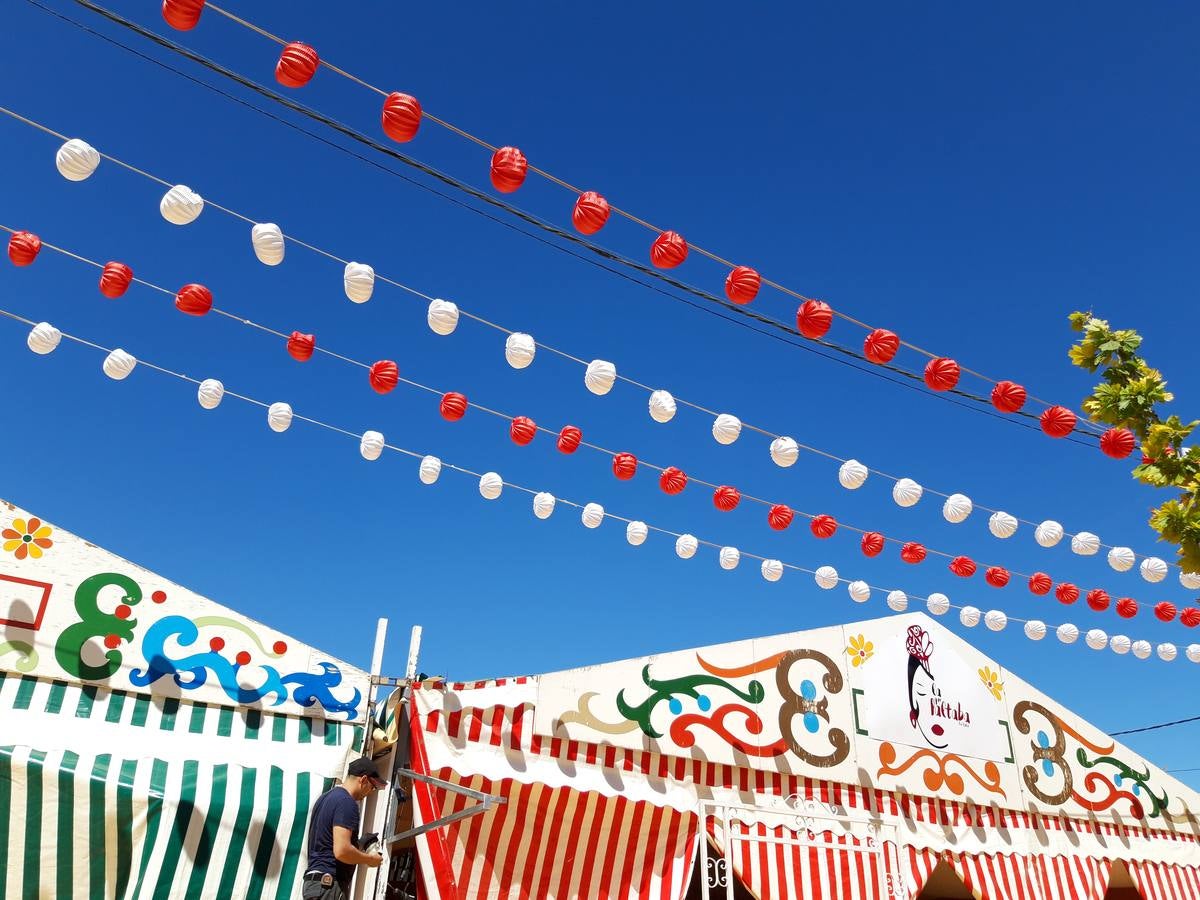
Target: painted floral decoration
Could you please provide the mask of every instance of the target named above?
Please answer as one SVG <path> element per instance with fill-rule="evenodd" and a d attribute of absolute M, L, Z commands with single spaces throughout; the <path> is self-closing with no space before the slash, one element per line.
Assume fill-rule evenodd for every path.
<path fill-rule="evenodd" d="M 866 663 L 872 657 L 874 650 L 874 643 L 865 639 L 865 635 L 861 635 L 851 636 L 846 652 L 850 655 L 852 666 L 858 667 Z"/>
<path fill-rule="evenodd" d="M 996 700 L 1002 700 L 1004 686 L 999 677 L 999 674 L 993 670 L 988 666 L 984 666 L 978 670 L 979 677 L 984 685 Z"/>
<path fill-rule="evenodd" d="M 40 519 L 32 516 L 27 522 L 23 519 L 17 518 L 12 521 L 12 527 L 3 529 L 0 533 L 4 539 L 3 551 L 13 553 L 16 559 L 22 560 L 28 557 L 35 559 L 41 558 L 44 550 L 48 549 L 54 544 L 50 538 L 52 528 L 41 523 Z"/>

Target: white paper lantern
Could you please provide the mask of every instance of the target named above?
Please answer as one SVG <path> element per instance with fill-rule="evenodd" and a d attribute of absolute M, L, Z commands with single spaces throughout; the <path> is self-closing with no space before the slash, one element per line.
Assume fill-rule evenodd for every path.
<path fill-rule="evenodd" d="M 587 390 L 598 396 L 603 396 L 610 392 L 616 379 L 616 369 L 614 364 L 605 360 L 596 359 L 591 361 L 586 367 L 584 379 Z"/>
<path fill-rule="evenodd" d="M 123 380 L 132 372 L 136 365 L 136 358 L 122 349 L 118 348 L 110 352 L 103 362 L 102 369 L 107 376 L 115 380 Z"/>
<path fill-rule="evenodd" d="M 774 559 L 764 559 L 761 564 L 761 573 L 764 579 L 771 582 L 779 581 L 783 575 L 784 569 L 782 561 Z"/>
<path fill-rule="evenodd" d="M 1024 628 L 1024 632 L 1027 638 L 1034 641 L 1039 641 L 1045 637 L 1047 629 L 1045 623 L 1039 620 L 1030 620 L 1025 623 Z"/>
<path fill-rule="evenodd" d="M 676 403 L 670 392 L 661 389 L 651 392 L 649 399 L 649 414 L 654 421 L 661 423 L 669 422 L 675 415 L 677 410 Z"/>
<path fill-rule="evenodd" d="M 426 455 L 422 459 L 419 465 L 419 477 L 422 483 L 429 485 L 434 484 L 438 479 L 440 475 L 442 464 L 438 457 L 430 455 Z"/>
<path fill-rule="evenodd" d="M 584 526 L 590 529 L 597 528 L 603 521 L 605 515 L 603 506 L 597 503 L 592 502 L 585 505 L 581 515 L 581 520 Z"/>
<path fill-rule="evenodd" d="M 950 602 L 947 596 L 941 593 L 931 593 L 927 600 L 927 608 L 931 614 L 939 616 L 945 614 L 950 608 Z"/>
<path fill-rule="evenodd" d="M 997 511 L 989 517 L 988 527 L 991 533 L 996 537 L 1002 539 L 1006 539 L 1012 536 L 1017 531 L 1018 523 L 1015 517 L 1008 513 L 1001 511 Z"/>
<path fill-rule="evenodd" d="M 1196 663 L 1200 663 L 1200 644 L 1194 643 L 1188 646 L 1186 650 L 1186 655 L 1189 661 Z"/>
<path fill-rule="evenodd" d="M 868 478 L 869 471 L 865 465 L 853 458 L 844 462 L 839 468 L 838 478 L 841 486 L 849 490 L 855 490 L 862 486 Z"/>
<path fill-rule="evenodd" d="M 479 491 L 482 497 L 488 500 L 494 500 L 500 497 L 503 489 L 503 482 L 501 476 L 495 472 L 488 472 L 480 477 L 479 484 Z"/>
<path fill-rule="evenodd" d="M 732 570 L 736 568 L 740 561 L 740 553 L 738 549 L 730 546 L 726 546 L 721 548 L 719 552 L 719 562 L 721 567 L 726 570 Z"/>
<path fill-rule="evenodd" d="M 645 522 L 637 521 L 632 521 L 628 523 L 626 530 L 626 537 L 627 541 L 630 545 L 637 546 L 641 545 L 646 540 L 648 533 L 648 527 Z"/>
<path fill-rule="evenodd" d="M 287 431 L 292 423 L 293 417 L 293 411 L 290 405 L 285 402 L 275 402 L 270 405 L 268 409 L 267 419 L 269 427 L 275 432 L 280 433 Z"/>
<path fill-rule="evenodd" d="M 279 265 L 283 261 L 285 254 L 285 246 L 283 234 L 278 225 L 274 223 L 259 223 L 252 226 L 252 246 L 255 254 L 259 261 L 266 265 L 273 266 Z"/>
<path fill-rule="evenodd" d="M 730 445 L 737 440 L 741 432 L 742 424 L 739 418 L 731 414 L 722 413 L 715 418 L 712 427 L 712 435 L 719 444 Z"/>
<path fill-rule="evenodd" d="M 1144 640 L 1138 640 L 1133 642 L 1131 649 L 1134 656 L 1139 659 L 1143 660 L 1148 659 L 1152 652 L 1152 648 L 1149 642 Z"/>
<path fill-rule="evenodd" d="M 353 302 L 360 304 L 369 301 L 372 297 L 375 280 L 375 273 L 372 266 L 353 261 L 346 264 L 344 271 L 344 288 L 347 298 Z"/>
<path fill-rule="evenodd" d="M 555 497 L 548 492 L 538 492 L 533 499 L 533 511 L 536 517 L 543 520 L 549 518 L 554 511 L 556 503 Z"/>
<path fill-rule="evenodd" d="M 870 587 L 865 581 L 859 580 L 851 582 L 848 586 L 848 591 L 849 595 L 854 602 L 861 603 L 865 602 L 870 599 L 871 591 Z"/>
<path fill-rule="evenodd" d="M 814 579 L 817 585 L 823 589 L 831 589 L 837 585 L 839 581 L 837 570 L 831 566 L 820 566 L 814 574 Z"/>
<path fill-rule="evenodd" d="M 505 356 L 508 363 L 513 369 L 524 369 L 532 363 L 536 353 L 536 343 L 530 335 L 525 333 L 516 332 L 507 336 L 505 344 Z"/>
<path fill-rule="evenodd" d="M 1131 569 L 1136 561 L 1136 556 L 1133 550 L 1127 547 L 1114 547 L 1109 552 L 1107 556 L 1109 565 L 1116 571 L 1121 572 L 1125 572 Z"/>
<path fill-rule="evenodd" d="M 954 493 L 947 498 L 943 506 L 943 515 L 946 520 L 954 524 L 962 523 L 969 517 L 973 510 L 973 504 L 969 497 L 960 493 Z"/>
<path fill-rule="evenodd" d="M 692 534 L 685 534 L 678 537 L 676 542 L 675 549 L 678 556 L 683 559 L 690 559 L 695 555 L 698 545 L 697 539 Z"/>
<path fill-rule="evenodd" d="M 200 406 L 208 411 L 217 408 L 223 399 L 224 391 L 223 383 L 218 380 L 209 378 L 201 382 L 197 391 L 197 398 Z"/>
<path fill-rule="evenodd" d="M 922 497 L 923 489 L 921 485 L 909 478 L 900 478 L 893 487 L 893 499 L 900 507 L 911 507 L 917 504 Z"/>
<path fill-rule="evenodd" d="M 994 609 L 988 611 L 984 617 L 984 621 L 987 628 L 992 631 L 997 632 L 1004 630 L 1008 623 L 1008 617 L 1003 611 Z"/>
<path fill-rule="evenodd" d="M 1167 662 L 1173 661 L 1177 655 L 1177 646 L 1169 642 L 1159 643 L 1156 649 L 1160 659 Z"/>
<path fill-rule="evenodd" d="M 1110 640 L 1109 645 L 1113 652 L 1119 655 L 1124 655 L 1128 653 L 1131 647 L 1131 641 L 1129 637 L 1124 635 L 1114 635 Z"/>
<path fill-rule="evenodd" d="M 1180 570 L 1179 579 L 1180 584 L 1186 589 L 1191 590 L 1196 590 L 1200 589 L 1200 573 L 1187 573 Z"/>
<path fill-rule="evenodd" d="M 1148 557 L 1141 562 L 1140 569 L 1141 576 L 1148 582 L 1155 583 L 1160 582 L 1165 579 L 1168 571 L 1168 567 L 1165 561 L 1160 558 L 1154 557 Z"/>
<path fill-rule="evenodd" d="M 1108 645 L 1108 636 L 1104 630 L 1097 628 L 1093 628 L 1086 633 L 1085 642 L 1090 649 L 1097 650 L 1104 650 Z"/>
<path fill-rule="evenodd" d="M 1046 548 L 1050 548 L 1056 546 L 1063 536 L 1063 528 L 1061 524 L 1053 520 L 1044 520 L 1035 530 L 1035 539 L 1039 545 Z"/>
<path fill-rule="evenodd" d="M 381 455 L 384 448 L 385 442 L 383 434 L 377 431 L 369 430 L 363 433 L 360 442 L 360 452 L 363 458 L 369 461 L 373 461 L 378 460 Z"/>
<path fill-rule="evenodd" d="M 974 627 L 979 623 L 981 616 L 981 611 L 977 608 L 973 606 L 965 606 L 960 611 L 960 620 L 961 624 L 967 627 Z"/>
<path fill-rule="evenodd" d="M 32 327 L 27 339 L 27 345 L 32 352 L 42 355 L 46 355 L 54 351 L 60 344 L 62 335 L 59 329 L 47 322 L 41 322 Z"/>
<path fill-rule="evenodd" d="M 1075 642 L 1079 635 L 1079 629 L 1073 624 L 1069 623 L 1065 623 L 1057 627 L 1056 633 L 1059 640 L 1065 644 L 1071 644 Z"/>
<path fill-rule="evenodd" d="M 1072 551 L 1078 555 L 1090 556 L 1096 554 L 1100 547 L 1100 540 L 1098 536 L 1092 533 L 1084 531 L 1078 533 L 1072 537 L 1071 544 Z"/>
<path fill-rule="evenodd" d="M 900 612 L 904 612 L 908 607 L 908 598 L 905 592 L 898 590 L 891 590 L 886 597 L 886 603 L 893 611 Z"/>
<path fill-rule="evenodd" d="M 786 436 L 781 436 L 774 439 L 770 446 L 770 454 L 774 464 L 785 468 L 794 465 L 798 459 L 799 449 L 797 442 L 793 438 Z"/>
<path fill-rule="evenodd" d="M 202 197 L 185 185 L 180 184 L 172 187 L 165 193 L 160 202 L 160 211 L 163 217 L 172 224 L 181 225 L 191 224 L 203 211 L 204 203 Z"/>
<path fill-rule="evenodd" d="M 68 180 L 77 182 L 85 180 L 92 175 L 100 163 L 101 157 L 98 151 L 85 141 L 75 138 L 67 141 L 56 151 L 56 166 L 61 175 Z"/>
<path fill-rule="evenodd" d="M 442 336 L 448 336 L 456 330 L 459 320 L 459 310 L 455 302 L 435 298 L 430 302 L 427 312 L 427 323 L 430 329 L 435 333 Z"/>

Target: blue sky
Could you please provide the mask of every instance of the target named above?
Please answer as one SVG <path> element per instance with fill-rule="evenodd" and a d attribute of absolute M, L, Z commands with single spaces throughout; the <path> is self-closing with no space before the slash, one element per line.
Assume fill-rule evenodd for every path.
<path fill-rule="evenodd" d="M 860 5 L 798 9 L 708 4 L 587 10 L 564 5 L 442 7 L 266 1 L 234 8 L 375 84 L 415 94 L 428 110 L 493 142 L 518 144 L 533 162 L 697 243 L 980 371 L 1024 382 L 1034 394 L 1076 407 L 1090 380 L 1067 364 L 1068 312 L 1083 307 L 1142 331 L 1185 416 L 1198 412 L 1193 329 L 1180 327 L 1197 285 L 1197 11 L 1180 3 L 1141 9 L 1110 3 L 1071 8 Z M 8 377 L 0 455 L 6 499 L 191 588 L 365 667 L 379 614 L 392 620 L 386 668 L 400 675 L 411 623 L 426 627 L 421 669 L 463 679 L 543 671 L 883 615 L 882 591 L 861 607 L 794 572 L 769 585 L 750 564 L 726 574 L 707 550 L 684 562 L 661 534 L 632 549 L 616 523 L 589 532 L 566 507 L 544 522 L 531 516 L 527 494 L 483 502 L 473 479 L 449 473 L 427 488 L 407 457 L 362 461 L 355 441 L 297 423 L 283 436 L 267 430 L 261 410 L 231 401 L 206 413 L 187 385 L 142 369 L 120 384 L 100 375 L 101 354 L 66 344 L 47 358 L 26 351 L 24 327 L 0 322 Z M 1033 520 L 1052 518 L 1144 552 L 1156 552 L 1144 518 L 1155 496 L 1102 454 L 945 403 L 762 337 L 601 271 L 412 186 L 21 3 L 7 4 L 0 39 L 10 74 L 0 103 L 231 208 L 580 357 L 615 360 L 620 373 L 840 455 Z M 319 345 L 362 360 L 396 359 L 404 376 L 548 426 L 579 425 L 589 441 L 805 509 L 996 564 L 1154 601 L 1191 602 L 1173 577 L 1156 587 L 1060 548 L 1039 549 L 1028 526 L 1004 544 L 988 535 L 985 514 L 951 527 L 933 497 L 902 511 L 878 477 L 853 494 L 838 487 L 835 464 L 808 454 L 787 471 L 772 466 L 760 434 L 718 447 L 706 416 L 684 410 L 667 426 L 649 420 L 644 392 L 622 383 L 603 399 L 584 390 L 581 368 L 544 352 L 523 372 L 504 363 L 502 334 L 467 321 L 448 339 L 427 330 L 423 302 L 381 284 L 365 306 L 345 300 L 339 266 L 293 245 L 277 269 L 254 260 L 247 226 L 211 208 L 186 229 L 167 224 L 156 210 L 163 189 L 107 163 L 86 183 L 67 183 L 52 165 L 58 141 L 0 117 L 2 221 L 92 258 L 125 260 L 139 276 L 173 288 L 197 280 L 213 289 L 217 305 L 277 329 L 315 332 Z M 862 558 L 852 533 L 817 543 L 801 522 L 776 534 L 753 503 L 719 515 L 704 488 L 667 498 L 647 471 L 618 483 L 600 454 L 558 455 L 547 435 L 516 448 L 501 421 L 475 412 L 450 425 L 429 395 L 404 387 L 377 397 L 362 372 L 323 356 L 298 365 L 278 341 L 217 317 L 182 317 L 164 296 L 136 286 L 118 302 L 100 297 L 92 269 L 46 251 L 31 269 L 0 266 L 0 307 L 143 358 L 357 432 L 377 428 L 394 444 L 680 532 L 921 595 L 941 589 L 957 602 L 1186 646 L 1200 634 L 1141 615 L 1134 622 L 950 576 L 941 563 Z M 946 622 L 997 660 L 1108 731 L 1193 715 L 1197 667 L 1027 641 L 1016 626 L 999 635 Z M 272 87 L 275 47 L 211 13 L 182 42 Z M 407 152 L 476 186 L 487 187 L 487 153 L 427 122 Z M 379 98 L 325 70 L 297 98 L 375 135 Z M 1165 768 L 1198 768 L 1195 724 L 1128 739 Z M 574 196 L 534 177 L 511 199 L 523 208 L 566 226 Z M 46 4 L 209 82 L 216 77 L 154 49 L 65 0 Z M 615 218 L 598 238 L 605 246 L 644 260 L 652 234 Z M 719 293 L 724 269 L 693 254 L 678 276 Z M 111 0 L 109 6 L 165 33 L 156 3 Z M 765 289 L 754 308 L 790 320 L 795 301 Z M 830 337 L 857 347 L 864 332 L 839 320 Z"/>

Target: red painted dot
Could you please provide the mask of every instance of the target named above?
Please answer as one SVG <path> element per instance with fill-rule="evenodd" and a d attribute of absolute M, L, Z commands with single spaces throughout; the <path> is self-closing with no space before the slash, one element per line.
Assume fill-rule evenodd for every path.
<path fill-rule="evenodd" d="M 166 601 L 167 597 L 164 591 L 158 590 L 160 591 L 154 591 L 151 598 L 154 603 L 162 603 Z"/>
<path fill-rule="evenodd" d="M 235 660 L 238 665 L 245 665 L 249 664 L 251 657 L 249 653 L 245 651 L 241 651 L 236 655 Z"/>
<path fill-rule="evenodd" d="M 128 619 L 132 612 L 131 608 L 127 605 L 122 604 L 115 608 L 115 616 L 119 619 Z"/>
<path fill-rule="evenodd" d="M 278 641 L 274 643 L 273 648 L 274 653 L 281 655 L 287 651 L 287 646 L 286 642 L 282 641 Z"/>
<path fill-rule="evenodd" d="M 209 644 L 211 650 L 218 652 L 224 648 L 225 644 L 224 640 L 219 637 L 215 637 L 210 640 Z"/>
<path fill-rule="evenodd" d="M 110 634 L 105 637 L 104 642 L 105 648 L 114 649 L 120 645 L 121 639 L 118 635 Z"/>

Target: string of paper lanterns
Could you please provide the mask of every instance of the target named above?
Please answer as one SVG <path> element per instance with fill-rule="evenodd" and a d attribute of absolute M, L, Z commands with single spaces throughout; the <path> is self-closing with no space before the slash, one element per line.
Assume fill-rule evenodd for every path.
<path fill-rule="evenodd" d="M 435 298 L 381 275 L 378 279 L 431 302 L 427 318 L 433 332 L 446 336 L 456 329 L 460 313 L 506 334 L 505 357 L 514 368 L 525 368 L 533 362 L 538 346 L 574 362 L 579 358 L 547 345 L 538 345 L 528 333 L 512 332 L 487 320 L 462 311 L 454 303 Z M 791 437 L 775 434 L 770 447 L 771 458 L 778 466 L 789 467 L 797 461 L 801 448 L 842 463 L 838 480 L 850 490 L 863 485 L 871 471 L 894 482 L 893 497 L 900 506 L 912 506 L 920 501 L 924 488 L 911 479 L 891 476 L 811 446 L 800 445 Z M 270 266 L 283 259 L 284 235 L 274 223 L 255 223 L 250 218 L 220 205 L 216 208 L 252 225 L 252 242 L 257 256 Z M 376 275 L 371 265 L 345 260 L 344 284 L 347 297 L 355 302 L 365 302 L 372 296 Z M 595 360 L 585 365 L 585 385 L 596 394 L 606 394 L 618 379 L 642 388 L 639 382 L 619 375 L 613 362 Z M 733 414 L 719 413 L 713 423 L 713 437 L 724 444 L 737 440 L 744 426 L 769 436 L 771 432 L 753 425 L 745 425 Z M 649 411 L 653 420 L 664 423 L 672 420 L 677 410 L 677 400 L 668 390 L 650 390 Z M 10 238 L 10 257 L 19 264 L 29 265 L 41 246 L 36 237 L 22 232 L 22 239 Z M 178 205 L 203 208 L 203 200 L 184 185 L 174 185 L 167 191 L 162 204 L 173 208 Z M 951 522 L 964 522 L 972 507 L 950 510 L 949 500 L 971 502 L 962 494 L 945 494 L 931 489 L 931 493 L 947 498 L 946 517 Z M 1140 572 L 1150 581 L 1157 581 L 1159 571 L 1168 564 L 1156 557 L 1134 554 L 1144 560 Z M 1119 565 L 1132 549 L 1098 544 L 1111 550 L 1109 560 L 1116 571 L 1128 571 Z M 160 184 L 171 184 L 112 156 L 96 154 Z M 43 125 L 0 108 L 11 116 L 58 138 L 63 136 Z M 1200 575 L 1180 574 L 1181 582 L 1190 589 L 1200 586 Z M 334 254 L 293 238 L 296 243 L 339 262 L 344 262 Z M 680 399 L 683 405 L 707 412 L 704 406 Z M 816 328 L 824 321 L 818 309 L 812 316 Z M 73 142 L 91 148 L 85 142 L 71 138 L 64 146 Z M 1026 519 L 1013 519 L 1029 525 L 1038 525 Z M 109 296 L 118 296 L 105 290 L 102 278 L 102 290 Z M 34 247 L 31 256 L 25 247 Z M 127 272 L 125 286 L 132 273 Z"/>
<path fill-rule="evenodd" d="M 691 249 L 728 269 L 724 293 L 732 303 L 743 305 L 753 301 L 764 283 L 802 302 L 797 312 L 797 330 L 808 339 L 820 340 L 829 332 L 834 315 L 867 331 L 862 356 L 874 364 L 888 364 L 902 346 L 927 358 L 923 382 L 933 391 L 952 391 L 964 372 L 993 385 L 993 406 L 1001 412 L 1014 413 L 1023 408 L 1028 399 L 1025 389 L 1009 381 L 998 381 L 898 337 L 894 332 L 865 324 L 851 315 L 835 312 L 827 302 L 816 300 L 766 278 L 750 266 L 738 265 L 710 251 L 689 244 L 678 231 L 659 228 L 624 210 L 613 206 L 598 192 L 580 189 L 542 169 L 530 165 L 524 153 L 516 146 L 496 146 L 430 114 L 429 119 L 492 152 L 489 175 L 492 185 L 499 193 L 517 192 L 531 170 L 576 195 L 571 222 L 581 234 L 592 236 L 604 227 L 613 211 L 656 234 L 649 248 L 650 264 L 659 269 L 675 269 L 686 260 Z M 276 68 L 276 82 L 289 89 L 307 86 L 321 65 L 316 50 L 301 41 L 289 41 L 214 6 L 214 11 L 282 46 Z M 424 114 L 418 101 L 410 95 L 386 91 L 340 68 L 329 66 L 332 70 L 383 97 L 382 128 L 387 137 L 402 143 L 414 139 Z M 1038 400 L 1045 408 L 1039 419 L 1043 431 L 1052 438 L 1062 438 L 1073 432 L 1081 423 L 1070 409 Z M 164 0 L 163 17 L 172 27 L 185 31 L 197 25 L 203 0 Z M 1125 446 L 1125 437 L 1115 442 L 1110 438 L 1105 452 Z M 1086 420 L 1081 424 L 1088 429 L 1095 427 Z"/>
<path fill-rule="evenodd" d="M 767 581 L 778 582 L 788 570 L 811 575 L 818 587 L 828 591 L 844 583 L 853 602 L 867 602 L 875 592 L 886 593 L 886 604 L 896 612 L 906 611 L 912 601 L 924 600 L 930 613 L 941 617 L 953 609 L 960 609 L 960 623 L 971 628 L 981 620 L 978 608 L 954 605 L 944 593 L 934 593 L 924 598 L 893 589 L 886 592 L 863 581 L 843 578 L 833 566 L 825 565 L 813 569 L 757 555 L 609 512 L 595 502 L 583 504 L 506 481 L 494 470 L 481 473 L 445 462 L 439 458 L 386 443 L 381 432 L 369 430 L 361 434 L 308 417 L 296 416 L 287 402 L 268 403 L 224 389 L 220 382 L 212 378 L 201 381 L 149 362 L 142 362 L 145 367 L 196 386 L 198 399 L 205 409 L 215 408 L 226 395 L 266 409 L 268 426 L 278 434 L 289 430 L 294 418 L 359 440 L 360 455 L 369 460 L 377 460 L 385 449 L 419 460 L 418 477 L 426 485 L 437 482 L 444 468 L 477 478 L 479 494 L 486 500 L 500 499 L 506 487 L 532 496 L 532 510 L 538 519 L 549 519 L 559 503 L 578 509 L 583 526 L 595 529 L 608 520 L 625 524 L 627 541 L 635 547 L 644 543 L 651 531 L 675 538 L 675 553 L 682 559 L 692 559 L 701 547 L 716 549 L 720 566 L 727 570 L 738 568 L 743 557 L 759 561 L 761 575 Z M 56 344 L 64 338 L 107 354 L 104 367 L 107 374 L 109 361 L 123 352 L 62 332 L 47 323 L 39 323 L 2 309 L 0 315 L 31 327 L 28 340 L 52 338 Z M 1132 641 L 1122 634 L 1110 638 L 1100 628 L 1088 631 L 1085 644 L 1096 651 L 1109 646 L 1118 654 L 1131 651 L 1139 659 L 1150 657 L 1152 646 L 1145 640 Z M 995 608 L 981 617 L 990 631 L 1003 631 L 1010 622 L 1023 623 L 1026 636 L 1035 641 L 1044 638 L 1049 627 L 1041 620 L 1022 620 Z M 1054 630 L 1061 643 L 1074 644 L 1080 635 L 1076 625 L 1065 622 Z M 1153 649 L 1162 661 L 1171 662 L 1178 658 L 1178 646 L 1165 641 Z M 1190 644 L 1185 650 L 1186 659 L 1200 664 L 1200 644 Z"/>

